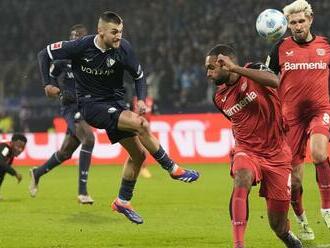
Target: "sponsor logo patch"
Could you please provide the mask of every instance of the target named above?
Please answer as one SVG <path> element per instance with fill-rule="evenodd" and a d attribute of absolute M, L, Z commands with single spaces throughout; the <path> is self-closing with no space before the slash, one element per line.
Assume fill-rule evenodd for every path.
<path fill-rule="evenodd" d="M 51 46 L 51 50 L 56 50 L 62 48 L 62 41 L 59 42 L 58 42 L 51 44 L 50 48 Z"/>

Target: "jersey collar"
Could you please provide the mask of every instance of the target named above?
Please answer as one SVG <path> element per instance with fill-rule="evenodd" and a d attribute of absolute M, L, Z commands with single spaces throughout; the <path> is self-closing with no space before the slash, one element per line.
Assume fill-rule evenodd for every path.
<path fill-rule="evenodd" d="M 110 48 L 106 50 L 102 48 L 99 46 L 98 45 L 96 41 L 97 41 L 97 37 L 99 36 L 95 35 L 94 39 L 94 43 L 95 47 L 101 51 L 102 53 L 106 53 L 105 52 L 112 49 L 113 48 Z"/>

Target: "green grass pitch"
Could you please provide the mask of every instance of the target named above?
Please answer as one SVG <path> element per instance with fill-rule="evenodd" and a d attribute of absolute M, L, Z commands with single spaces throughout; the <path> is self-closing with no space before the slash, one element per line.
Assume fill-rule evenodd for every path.
<path fill-rule="evenodd" d="M 163 247 L 172 248 L 222 248 L 231 247 L 231 228 L 228 210 L 228 205 L 232 186 L 232 182 L 228 172 L 228 165 L 209 164 L 192 166 L 201 172 L 201 177 L 199 181 L 192 184 L 174 181 L 162 170 L 156 166 L 151 166 L 152 178 L 148 179 L 140 178 L 137 184 L 135 195 L 132 202 L 135 209 L 143 216 L 145 223 L 141 225 L 132 224 L 122 215 L 112 212 L 109 205 L 116 196 L 118 191 L 121 173 L 121 166 L 92 166 L 89 177 L 89 192 L 95 200 L 94 206 L 79 205 L 76 200 L 77 192 L 77 168 L 73 166 L 57 168 L 49 174 L 44 176 L 40 182 L 40 190 L 36 198 L 30 198 L 27 190 L 29 182 L 28 167 L 17 168 L 23 175 L 23 182 L 17 186 L 15 179 L 7 175 L 1 189 L 1 194 L 5 200 L 0 201 L 0 248 L 123 248 L 144 248 L 148 247 L 159 248 Z M 250 215 L 246 238 L 247 248 L 277 248 L 284 247 L 271 231 L 268 225 L 264 200 L 258 197 L 258 187 L 254 187 L 250 196 Z M 304 202 L 310 224 L 316 235 L 316 240 L 310 243 L 305 243 L 305 247 L 330 248 L 330 230 L 326 229 L 319 213 L 319 196 L 315 180 L 315 173 L 312 165 L 307 165 L 305 169 L 304 194 Z M 292 231 L 296 231 L 296 224 L 290 209 Z"/>

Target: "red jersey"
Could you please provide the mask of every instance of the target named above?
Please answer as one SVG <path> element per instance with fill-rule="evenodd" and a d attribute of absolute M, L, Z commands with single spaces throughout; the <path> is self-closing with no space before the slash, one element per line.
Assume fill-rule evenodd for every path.
<path fill-rule="evenodd" d="M 282 106 L 282 111 L 285 118 L 291 124 L 299 123 L 310 120 L 313 116 L 317 115 L 330 107 L 329 102 L 329 88 L 328 84 L 330 59 L 330 46 L 326 38 L 319 36 L 313 36 L 313 40 L 305 43 L 298 43 L 294 41 L 292 37 L 286 38 L 276 44 L 267 60 L 267 65 L 276 73 L 280 73 L 280 86 L 278 91 Z"/>
<path fill-rule="evenodd" d="M 230 86 L 224 85 L 218 87 L 214 97 L 214 103 L 218 108 L 232 123 L 232 128 L 235 141 L 235 151 L 241 149 L 248 151 L 263 157 L 268 158 L 279 153 L 282 149 L 285 139 L 285 135 L 283 127 L 283 122 L 280 103 L 276 90 L 269 87 L 265 87 L 260 85 L 248 78 L 241 76 L 235 84 Z M 258 64 L 247 66 L 250 68 L 256 68 L 257 65 L 261 69 L 266 66 Z"/>
<path fill-rule="evenodd" d="M 11 165 L 13 161 L 14 157 L 14 156 L 10 142 L 1 142 L 0 145 L 0 160 L 3 160 L 6 164 Z"/>

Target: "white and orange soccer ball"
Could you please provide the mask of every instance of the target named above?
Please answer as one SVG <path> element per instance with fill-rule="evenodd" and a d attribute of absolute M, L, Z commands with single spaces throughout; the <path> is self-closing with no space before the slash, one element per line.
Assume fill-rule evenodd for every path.
<path fill-rule="evenodd" d="M 285 33 L 287 29 L 287 20 L 283 13 L 278 10 L 274 9 L 267 9 L 262 12 L 259 15 L 256 21 L 256 29 L 258 34 L 262 37 L 269 41 L 275 41 L 281 38 Z"/>

